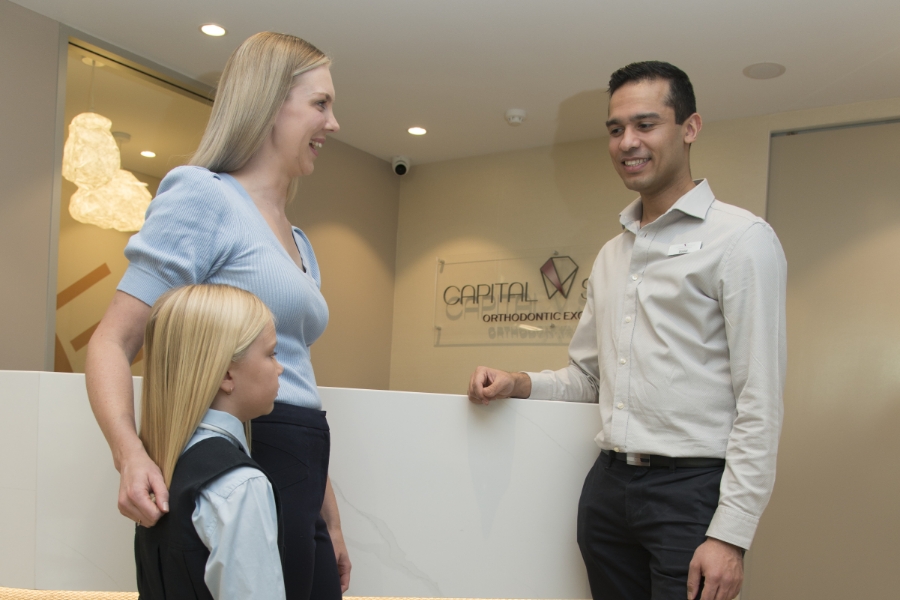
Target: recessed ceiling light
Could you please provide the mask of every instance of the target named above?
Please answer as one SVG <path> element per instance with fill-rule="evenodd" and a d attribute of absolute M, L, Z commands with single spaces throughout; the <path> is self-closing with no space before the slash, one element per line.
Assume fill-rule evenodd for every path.
<path fill-rule="evenodd" d="M 226 30 L 222 27 L 218 25 L 214 24 L 207 24 L 200 27 L 200 30 L 207 35 L 215 37 L 225 36 Z"/>
<path fill-rule="evenodd" d="M 748 66 L 743 70 L 743 74 L 749 78 L 761 80 L 775 78 L 785 73 L 786 69 L 783 65 L 775 63 L 763 62 L 765 63 L 758 63 Z"/>
<path fill-rule="evenodd" d="M 156 153 L 152 151 L 146 150 L 140 153 L 142 157 L 143 156 L 148 158 L 152 158 L 156 157 Z"/>
<path fill-rule="evenodd" d="M 89 66 L 103 67 L 106 65 L 97 59 L 89 56 L 85 56 L 81 59 L 83 63 Z"/>
<path fill-rule="evenodd" d="M 408 132 L 413 135 L 424 135 L 427 133 L 426 129 L 419 127 L 412 127 L 408 129 Z"/>

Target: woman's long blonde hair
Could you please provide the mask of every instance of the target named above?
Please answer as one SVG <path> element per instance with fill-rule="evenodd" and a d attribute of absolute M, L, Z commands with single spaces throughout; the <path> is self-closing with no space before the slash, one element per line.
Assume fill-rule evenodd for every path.
<path fill-rule="evenodd" d="M 231 363 L 240 361 L 247 349 L 273 319 L 272 314 L 263 302 L 253 294 L 228 285 L 193 285 L 170 290 L 155 303 L 146 327 L 144 348 L 145 368 L 142 393 L 140 437 L 149 455 L 161 469 L 166 485 L 170 485 L 176 462 L 187 443 L 212 403 Z M 244 425 L 249 445 L 249 422 Z"/>
<path fill-rule="evenodd" d="M 243 167 L 260 147 L 271 131 L 276 117 L 287 96 L 296 76 L 323 65 L 330 65 L 330 58 L 313 45 L 298 37 L 270 32 L 261 32 L 250 37 L 237 48 L 228 60 L 220 80 L 208 125 L 198 148 L 190 164 L 204 167 L 214 172 L 232 172 Z"/>

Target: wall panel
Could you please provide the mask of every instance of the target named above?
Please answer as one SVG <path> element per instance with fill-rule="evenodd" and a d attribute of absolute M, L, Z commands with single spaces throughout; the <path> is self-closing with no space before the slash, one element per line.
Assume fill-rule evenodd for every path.
<path fill-rule="evenodd" d="M 895 566 L 900 528 L 900 483 L 889 461 L 900 453 L 900 314 L 900 274 L 893 264 L 900 251 L 900 171 L 896 166 L 900 123 L 777 137 L 772 140 L 769 218 L 783 244 L 788 262 L 788 376 L 785 397 L 785 419 L 778 465 L 778 481 L 769 507 L 762 519 L 748 569 L 747 600 L 844 597 L 887 598 L 896 593 Z"/>
<path fill-rule="evenodd" d="M 56 234 L 54 181 L 57 168 L 57 102 L 60 36 L 58 23 L 5 0 L 0 0 L 0 53 L 5 59 L 0 62 L 0 207 L 0 351 L 0 369 L 43 370 L 53 367 L 53 305 L 56 275 L 55 238 Z"/>

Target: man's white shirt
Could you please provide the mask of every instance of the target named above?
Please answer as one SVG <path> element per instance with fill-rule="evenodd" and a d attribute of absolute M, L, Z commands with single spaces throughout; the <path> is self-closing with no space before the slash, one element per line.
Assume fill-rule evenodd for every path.
<path fill-rule="evenodd" d="M 786 259 L 774 231 L 765 221 L 747 211 L 716 200 L 705 179 L 700 181 L 661 217 L 641 229 L 641 202 L 638 198 L 619 215 L 624 231 L 604 245 L 594 264 L 587 288 L 587 299 L 583 314 L 569 347 L 570 365 L 562 370 L 528 374 L 533 382 L 530 398 L 598 402 L 603 426 L 595 441 L 602 449 L 680 457 L 726 458 L 718 508 L 707 531 L 710 536 L 748 549 L 774 484 L 776 455 L 782 420 L 786 357 L 785 303 L 786 285 Z"/>

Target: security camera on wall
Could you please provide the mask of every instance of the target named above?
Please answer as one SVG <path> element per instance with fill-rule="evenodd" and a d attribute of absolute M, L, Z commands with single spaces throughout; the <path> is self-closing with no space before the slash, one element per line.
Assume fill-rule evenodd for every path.
<path fill-rule="evenodd" d="M 407 173 L 411 167 L 411 163 L 408 157 L 400 156 L 396 156 L 392 158 L 392 168 L 395 174 L 401 176 Z"/>

